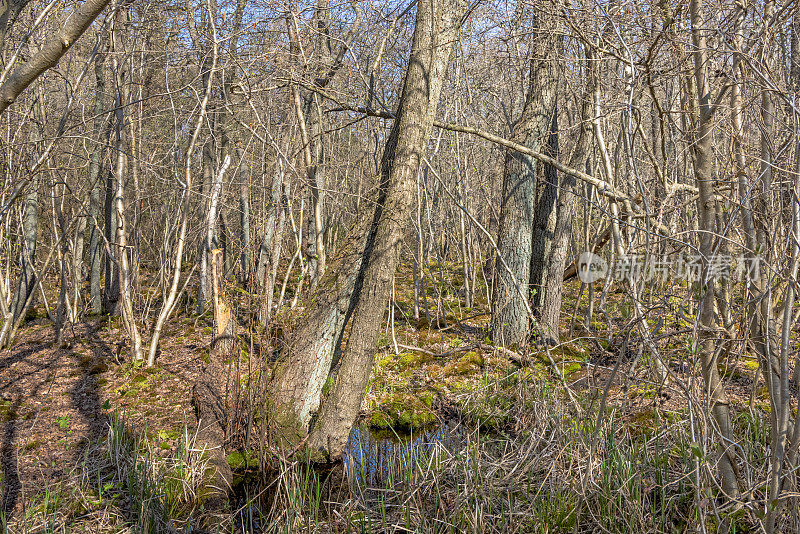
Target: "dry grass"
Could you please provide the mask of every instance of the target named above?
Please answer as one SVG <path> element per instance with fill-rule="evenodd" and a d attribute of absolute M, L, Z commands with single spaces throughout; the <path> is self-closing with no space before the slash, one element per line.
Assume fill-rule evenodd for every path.
<path fill-rule="evenodd" d="M 485 304 L 469 310 L 459 308 L 454 272 L 443 270 L 446 290 L 428 294 L 439 320 L 432 325 L 410 319 L 408 284 L 399 284 L 395 323 L 386 329 L 361 417 L 371 422 L 378 413 L 395 428 L 406 419 L 414 433 L 433 419 L 459 422 L 459 446 L 419 450 L 412 465 L 400 456 L 381 459 L 392 465 L 391 476 L 359 480 L 338 467 L 320 470 L 300 458 L 282 459 L 263 436 L 259 407 L 269 376 L 253 343 L 232 364 L 238 403 L 230 447 L 257 458 L 260 469 L 245 470 L 227 510 L 212 516 L 204 506 L 210 478 L 205 454 L 195 444 L 187 390 L 204 349 L 204 324 L 181 316 L 165 335 L 160 368 L 150 374 L 118 359 L 110 340 L 119 335 L 118 324 L 87 328 L 66 353 L 45 349 L 47 332 L 35 324 L 8 364 L 22 380 L 15 391 L 32 390 L 28 398 L 5 397 L 0 404 L 8 421 L 31 420 L 13 444 L 23 486 L 17 511 L 0 515 L 0 532 L 404 532 L 679 532 L 758 531 L 764 501 L 763 488 L 767 476 L 769 408 L 747 354 L 729 354 L 722 364 L 731 397 L 745 499 L 734 503 L 721 498 L 715 481 L 716 438 L 707 418 L 689 331 L 680 316 L 653 325 L 660 353 L 675 377 L 690 386 L 653 383 L 652 363 L 641 350 L 624 305 L 625 293 L 609 292 L 604 312 L 587 329 L 579 319 L 583 305 L 572 290 L 566 297 L 563 329 L 566 341 L 547 355 L 532 349 L 514 353 L 490 347 L 485 337 Z M 782 532 L 798 531 L 794 510 L 778 518 Z M 174 430 L 183 413 L 189 414 L 180 433 Z"/>

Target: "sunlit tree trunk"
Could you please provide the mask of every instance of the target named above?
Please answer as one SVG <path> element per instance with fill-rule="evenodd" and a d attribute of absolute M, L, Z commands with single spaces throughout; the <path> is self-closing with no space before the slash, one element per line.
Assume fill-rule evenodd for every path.
<path fill-rule="evenodd" d="M 142 342 L 133 305 L 130 258 L 132 254 L 127 245 L 128 229 L 128 217 L 126 213 L 126 187 L 128 151 L 124 143 L 124 134 L 125 110 L 129 100 L 129 79 L 125 76 L 129 73 L 123 67 L 115 54 L 113 58 L 113 69 L 116 88 L 115 111 L 115 149 L 116 165 L 115 188 L 113 200 L 114 222 L 115 263 L 118 271 L 117 280 L 119 302 L 123 323 L 131 340 L 131 349 L 133 360 L 143 360 Z M 125 47 L 121 41 L 122 31 L 117 25 L 122 23 L 119 13 L 111 31 L 112 39 L 112 51 L 124 51 Z"/>
<path fill-rule="evenodd" d="M 240 160 L 239 183 L 239 206 L 240 228 L 240 243 L 241 247 L 240 260 L 240 280 L 243 286 L 247 286 L 250 281 L 251 262 L 250 257 L 251 236 L 250 227 L 250 187 L 249 182 L 250 178 L 247 169 L 247 165 L 244 160 L 244 151 L 238 150 L 237 154 Z"/>
<path fill-rule="evenodd" d="M 363 265 L 363 280 L 353 312 L 351 330 L 334 385 L 319 413 L 318 421 L 308 439 L 308 447 L 315 458 L 339 457 L 360 407 L 371 370 L 379 332 L 388 300 L 392 280 L 399 263 L 400 247 L 411 212 L 417 175 L 431 131 L 451 52 L 469 3 L 459 0 L 419 0 L 412 48 L 398 111 L 393 127 L 396 131 L 396 143 L 386 148 L 389 154 L 384 160 L 389 166 L 383 170 L 385 197 L 379 199 L 374 218 L 374 230 L 367 243 L 366 259 Z"/>
<path fill-rule="evenodd" d="M 716 253 L 715 246 L 717 232 L 716 221 L 715 179 L 712 170 L 712 152 L 713 134 L 711 120 L 714 112 L 711 99 L 711 89 L 708 77 L 708 60 L 706 38 L 707 27 L 701 0 L 691 0 L 690 5 L 694 87 L 695 93 L 689 97 L 694 100 L 694 121 L 695 137 L 693 141 L 692 164 L 699 193 L 697 203 L 699 217 L 700 239 L 699 251 L 703 259 L 703 273 L 700 284 L 698 348 L 706 390 L 709 399 L 711 415 L 717 427 L 719 444 L 718 468 L 722 488 L 728 498 L 736 498 L 739 494 L 735 462 L 736 453 L 733 446 L 729 401 L 717 366 L 718 354 L 716 349 L 717 323 L 715 308 L 715 293 L 717 289 L 717 281 L 709 272 L 708 266 Z"/>
<path fill-rule="evenodd" d="M 227 357 L 231 355 L 235 346 L 234 331 L 235 322 L 233 318 L 231 308 L 224 295 L 224 280 L 225 276 L 224 253 L 220 248 L 214 247 L 211 250 L 210 260 L 212 293 L 213 303 L 214 337 L 211 344 L 213 353 Z M 206 225 L 207 235 L 207 243 L 212 244 L 216 232 L 220 201 L 224 177 L 231 161 L 230 156 L 226 155 L 219 170 L 216 175 L 210 192 L 209 207 Z"/>
<path fill-rule="evenodd" d="M 540 326 L 544 342 L 555 346 L 559 341 L 559 327 L 564 281 L 564 273 L 571 242 L 575 202 L 578 191 L 577 182 L 574 176 L 564 174 L 560 176 L 557 200 L 555 228 L 542 291 L 540 314 Z M 594 66 L 590 65 L 593 55 L 587 52 L 587 90 L 583 100 L 581 112 L 578 116 L 578 138 L 568 166 L 578 169 L 583 168 L 590 151 L 591 133 L 590 119 L 592 106 L 593 85 L 598 82 L 594 74 Z"/>
<path fill-rule="evenodd" d="M 34 179 L 28 186 L 28 191 L 25 197 L 22 224 L 22 245 L 20 249 L 21 268 L 16 291 L 11 306 L 12 322 L 17 322 L 27 308 L 26 303 L 36 289 L 35 262 L 37 246 L 38 224 L 39 215 L 38 196 L 39 183 L 38 179 Z"/>
<path fill-rule="evenodd" d="M 95 80 L 94 127 L 95 143 L 92 150 L 89 171 L 89 181 L 91 188 L 89 199 L 88 224 L 90 228 L 88 255 L 90 296 L 89 311 L 93 314 L 100 314 L 102 310 L 101 277 L 101 264 L 103 245 L 100 233 L 102 231 L 100 206 L 103 181 L 101 176 L 102 158 L 104 152 L 103 131 L 105 122 L 104 117 L 105 82 L 104 74 L 105 54 L 99 52 L 95 59 Z"/>
<path fill-rule="evenodd" d="M 519 346 L 526 344 L 530 335 L 530 318 L 522 295 L 527 295 L 535 257 L 540 263 L 546 255 L 545 244 L 549 241 L 544 234 L 549 223 L 555 185 L 547 186 L 537 194 L 537 161 L 530 156 L 510 151 L 505 156 L 502 194 L 498 225 L 498 250 L 511 272 L 499 265 L 500 259 L 492 270 L 495 274 L 492 302 L 491 330 L 494 342 L 500 345 Z M 540 32 L 536 37 L 537 57 L 531 59 L 529 88 L 523 110 L 512 131 L 511 140 L 537 151 L 547 139 L 547 135 L 554 117 L 556 90 L 554 51 L 550 47 L 551 41 Z M 536 270 L 537 284 L 541 283 L 541 270 Z M 535 220 L 542 228 L 535 234 L 534 225 Z"/>

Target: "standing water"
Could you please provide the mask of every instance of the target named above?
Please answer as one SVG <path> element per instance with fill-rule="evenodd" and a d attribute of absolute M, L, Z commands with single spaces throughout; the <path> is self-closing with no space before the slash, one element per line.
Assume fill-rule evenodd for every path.
<path fill-rule="evenodd" d="M 375 431 L 366 425 L 356 425 L 351 432 L 342 459 L 343 478 L 339 478 L 343 487 L 332 481 L 330 468 L 300 467 L 291 490 L 279 478 L 267 483 L 262 474 L 251 470 L 235 487 L 236 498 L 235 528 L 237 532 L 258 533 L 269 531 L 273 520 L 280 515 L 285 520 L 292 511 L 286 509 L 297 507 L 296 513 L 303 513 L 300 509 L 315 510 L 314 515 L 325 513 L 319 507 L 324 503 L 342 502 L 328 492 L 338 493 L 337 486 L 346 492 L 337 496 L 346 500 L 351 497 L 367 510 L 385 506 L 388 491 L 414 479 L 442 455 L 452 455 L 462 449 L 466 441 L 466 433 L 456 421 L 443 423 L 435 428 L 408 434 L 398 434 L 390 430 Z M 277 498 L 276 491 L 287 492 L 288 501 Z"/>
<path fill-rule="evenodd" d="M 456 453 L 464 444 L 464 432 L 457 422 L 446 422 L 434 429 L 406 435 L 397 435 L 390 430 L 377 432 L 366 425 L 357 425 L 352 429 L 343 457 L 344 469 L 353 490 L 371 488 L 392 487 L 395 483 L 406 480 L 428 464 L 436 452 Z"/>

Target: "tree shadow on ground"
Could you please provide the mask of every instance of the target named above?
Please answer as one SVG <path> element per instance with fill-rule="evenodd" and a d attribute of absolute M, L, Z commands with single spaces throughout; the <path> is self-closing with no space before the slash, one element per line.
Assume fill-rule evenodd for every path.
<path fill-rule="evenodd" d="M 22 396 L 17 394 L 13 402 L 4 406 L 0 414 L 6 421 L 2 442 L 0 446 L 0 472 L 2 476 L 2 491 L 0 495 L 0 517 L 5 521 L 11 518 L 17 505 L 21 491 L 21 483 L 17 463 L 17 455 L 15 449 L 18 425 L 17 414 L 22 402 Z"/>
<path fill-rule="evenodd" d="M 56 368 L 57 356 L 45 359 L 37 356 L 43 346 L 38 343 L 28 343 L 23 346 L 6 350 L 0 360 L 0 373 L 4 373 L 7 379 L 0 384 L 0 425 L 2 425 L 2 443 L 0 443 L 0 518 L 6 523 L 14 517 L 21 502 L 23 483 L 23 478 L 20 472 L 18 455 L 20 426 L 24 421 L 20 418 L 20 412 L 26 398 L 34 398 L 40 395 L 43 386 L 48 385 L 47 394 L 58 373 Z M 17 364 L 23 364 L 31 368 L 25 372 L 17 374 L 9 373 L 8 369 Z M 41 372 L 43 379 L 38 380 L 34 377 Z M 31 424 L 31 429 L 36 423 L 36 417 Z M 26 387 L 25 396 L 20 388 Z"/>

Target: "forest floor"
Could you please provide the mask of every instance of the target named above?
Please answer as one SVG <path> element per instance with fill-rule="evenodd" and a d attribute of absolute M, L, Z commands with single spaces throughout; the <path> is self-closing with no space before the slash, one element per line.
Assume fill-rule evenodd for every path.
<path fill-rule="evenodd" d="M 86 531 L 115 523 L 102 499 L 113 490 L 96 471 L 95 490 L 87 490 L 87 465 L 110 452 L 109 428 L 120 423 L 140 438 L 151 456 L 169 458 L 183 455 L 197 424 L 191 403 L 192 388 L 208 358 L 211 329 L 208 317 L 173 317 L 165 331 L 157 366 L 148 369 L 131 363 L 125 335 L 117 318 L 96 317 L 70 327 L 67 347 L 55 349 L 52 323 L 45 317 L 34 318 L 22 329 L 13 348 L 0 353 L 0 441 L 2 497 L 0 531 L 38 517 L 40 528 L 49 517 L 60 516 L 60 524 L 81 524 Z M 682 420 L 687 412 L 685 398 L 676 386 L 656 384 L 649 361 L 643 356 L 621 291 L 608 293 L 603 322 L 594 320 L 589 331 L 582 322 L 586 297 L 579 303 L 579 283 L 567 285 L 562 326 L 564 343 L 548 351 L 529 350 L 523 353 L 493 348 L 487 334 L 488 306 L 485 292 L 475 295 L 472 308 L 463 308 L 458 269 L 443 267 L 451 290 L 440 293 L 429 290 L 426 296 L 430 318 L 412 319 L 413 285 L 407 268 L 398 276 L 393 321 L 387 318 L 373 374 L 362 409 L 362 420 L 374 428 L 400 433 L 433 427 L 454 417 L 465 418 L 484 433 L 513 436 L 523 433 L 529 420 L 520 416 L 520 380 L 563 391 L 564 385 L 589 404 L 603 402 L 614 410 L 615 424 L 625 423 L 629 435 L 650 437 L 659 420 Z M 687 354 L 691 351 L 691 325 L 684 314 L 654 315 L 652 328 L 675 377 L 688 380 Z M 722 363 L 735 407 L 768 410 L 765 392 L 752 386 L 758 364 L 744 355 L 729 355 Z M 121 520 L 130 522 L 131 496 L 119 506 Z M 92 493 L 93 497 L 69 501 L 70 490 Z M 239 363 L 248 361 L 251 344 L 243 341 Z"/>

